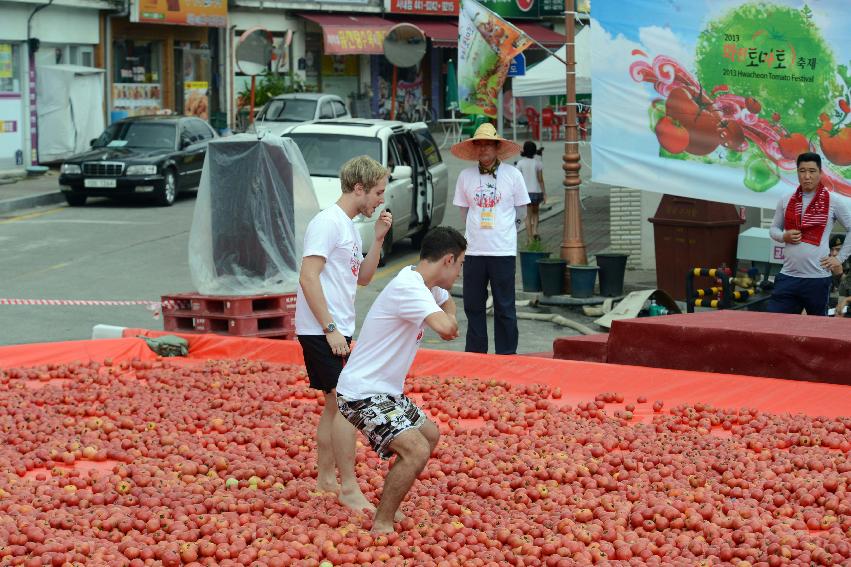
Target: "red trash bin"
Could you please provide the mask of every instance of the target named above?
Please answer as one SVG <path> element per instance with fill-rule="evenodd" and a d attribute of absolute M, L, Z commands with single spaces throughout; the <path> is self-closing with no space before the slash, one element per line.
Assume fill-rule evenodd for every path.
<path fill-rule="evenodd" d="M 664 195 L 654 217 L 648 219 L 654 226 L 657 280 L 657 288 L 664 290 L 677 300 L 686 301 L 686 277 L 689 270 L 695 267 L 713 268 L 724 264 L 735 271 L 738 237 L 741 225 L 745 222 L 734 205 L 678 196 Z M 709 287 L 713 282 L 706 278 L 706 284 L 698 287 Z"/>

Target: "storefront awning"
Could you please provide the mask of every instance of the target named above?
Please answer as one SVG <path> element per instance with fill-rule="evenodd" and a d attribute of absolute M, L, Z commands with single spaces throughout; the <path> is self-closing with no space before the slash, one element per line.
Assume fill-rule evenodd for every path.
<path fill-rule="evenodd" d="M 549 29 L 538 24 L 526 22 L 515 21 L 510 22 L 527 34 L 533 39 L 545 46 L 549 48 L 559 48 L 565 44 L 565 36 Z M 533 44 L 532 48 L 536 47 Z"/>
<path fill-rule="evenodd" d="M 324 39 L 324 53 L 330 55 L 367 54 L 382 54 L 384 36 L 394 23 L 376 16 L 357 16 L 301 13 L 302 17 L 321 26 Z"/>
<path fill-rule="evenodd" d="M 419 21 L 409 21 L 420 28 L 424 33 L 428 37 L 432 40 L 433 46 L 438 47 L 457 47 L 458 41 L 458 32 L 457 21 Z"/>

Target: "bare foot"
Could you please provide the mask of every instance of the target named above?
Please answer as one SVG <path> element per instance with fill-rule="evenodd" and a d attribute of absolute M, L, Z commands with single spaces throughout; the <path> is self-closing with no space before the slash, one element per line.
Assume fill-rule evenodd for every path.
<path fill-rule="evenodd" d="M 397 510 L 394 515 L 394 522 L 398 523 L 403 521 L 406 517 L 404 513 L 400 510 L 402 509 L 397 509 Z"/>
<path fill-rule="evenodd" d="M 365 509 L 370 513 L 375 513 L 376 508 L 373 504 L 369 502 L 360 490 L 355 491 L 357 492 L 340 492 L 338 498 L 339 502 L 346 507 L 354 511 L 359 512 Z"/>
<path fill-rule="evenodd" d="M 340 486 L 336 480 L 337 479 L 331 479 L 325 480 L 320 478 L 317 482 L 317 491 L 327 493 L 339 494 L 340 490 Z"/>
<path fill-rule="evenodd" d="M 395 531 L 392 523 L 387 525 L 378 523 L 375 523 L 370 531 L 371 533 L 376 534 L 387 534 L 392 533 Z"/>

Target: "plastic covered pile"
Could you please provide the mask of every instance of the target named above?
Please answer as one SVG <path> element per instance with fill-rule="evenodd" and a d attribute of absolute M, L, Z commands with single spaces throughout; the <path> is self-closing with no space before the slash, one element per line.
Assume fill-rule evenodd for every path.
<path fill-rule="evenodd" d="M 253 134 L 241 134 L 215 140 L 209 144 L 196 203 L 189 241 L 189 263 L 193 284 L 199 293 L 211 295 L 249 295 L 267 293 L 290 293 L 296 290 L 305 232 L 308 223 L 319 210 L 308 169 L 297 145 L 290 139 L 267 135 L 260 138 Z"/>

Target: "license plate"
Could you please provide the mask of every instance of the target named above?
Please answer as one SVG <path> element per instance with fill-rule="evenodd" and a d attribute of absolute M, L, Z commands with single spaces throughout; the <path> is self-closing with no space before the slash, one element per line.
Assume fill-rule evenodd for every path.
<path fill-rule="evenodd" d="M 113 188 L 117 187 L 117 179 L 84 179 L 84 186 L 88 188 Z"/>

